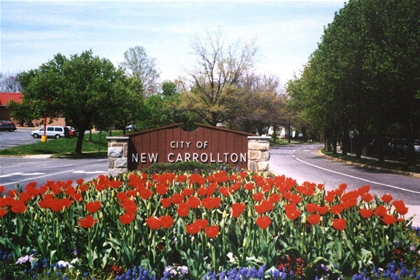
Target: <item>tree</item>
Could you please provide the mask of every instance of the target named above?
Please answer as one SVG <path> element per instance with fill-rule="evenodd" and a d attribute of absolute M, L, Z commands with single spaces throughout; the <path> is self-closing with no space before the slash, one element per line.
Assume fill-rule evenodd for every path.
<path fill-rule="evenodd" d="M 140 79 L 146 89 L 145 94 L 148 95 L 157 92 L 158 88 L 159 88 L 158 81 L 160 74 L 157 68 L 155 58 L 148 57 L 144 48 L 139 46 L 127 50 L 124 54 L 125 61 L 121 63 L 121 67 L 122 66 L 129 70 L 131 75 L 136 77 Z"/>
<path fill-rule="evenodd" d="M 117 85 L 117 93 L 114 97 L 120 99 L 116 101 L 119 105 L 113 112 L 115 116 L 114 117 L 114 123 L 123 128 L 123 132 L 125 135 L 125 130 L 127 126 L 131 124 L 135 124 L 138 120 L 145 117 L 144 98 L 144 88 L 141 80 L 136 77 L 128 77 L 121 81 L 123 82 Z"/>
<path fill-rule="evenodd" d="M 334 21 L 325 28 L 321 42 L 303 71 L 301 77 L 289 84 L 288 90 L 292 97 L 294 106 L 299 107 L 304 111 L 304 115 L 322 128 L 327 135 L 331 133 L 333 142 L 341 134 L 346 141 L 349 128 L 356 130 L 360 140 L 365 133 L 373 133 L 380 139 L 391 132 L 391 127 L 401 127 L 400 133 L 408 139 L 409 156 L 408 163 L 414 164 L 413 139 L 419 136 L 420 122 L 420 114 L 418 109 L 420 105 L 419 91 L 420 87 L 420 51 L 418 47 L 419 33 L 420 7 L 415 0 L 400 1 L 382 0 L 363 1 L 351 0 L 334 16 Z M 357 156 L 361 155 L 362 146 L 359 141 Z M 380 154 L 378 159 L 383 160 L 385 155 Z"/>
<path fill-rule="evenodd" d="M 62 109 L 62 104 L 57 97 L 57 93 L 61 90 L 60 85 L 62 67 L 67 59 L 60 54 L 57 54 L 54 59 L 43 64 L 37 69 L 30 70 L 27 72 L 23 72 L 18 75 L 18 79 L 23 88 L 23 99 L 21 104 L 13 103 L 8 105 L 12 108 L 12 116 L 17 119 L 22 120 L 31 120 L 41 118 L 43 119 L 44 129 L 44 136 L 46 131 L 47 120 L 49 117 L 50 121 L 60 116 Z M 30 111 L 26 109 L 31 108 Z"/>
<path fill-rule="evenodd" d="M 253 73 L 250 73 L 241 78 L 238 87 L 239 96 L 235 98 L 236 108 L 231 112 L 233 115 L 231 119 L 228 123 L 230 128 L 234 128 L 249 132 L 253 132 L 257 131 L 261 134 L 264 134 L 263 130 L 271 126 L 284 125 L 286 122 L 284 118 L 286 106 L 284 93 L 278 78 L 272 75 L 257 75 Z"/>
<path fill-rule="evenodd" d="M 238 90 L 238 84 L 240 80 L 254 65 L 254 59 L 257 49 L 252 42 L 242 46 L 239 42 L 225 46 L 220 32 L 216 32 L 207 34 L 206 42 L 202 42 L 199 38 L 192 42 L 191 46 L 198 58 L 198 62 L 196 67 L 188 72 L 187 76 L 183 81 L 184 88 L 183 93 L 183 108 L 191 111 L 197 114 L 209 124 L 215 126 L 219 123 L 225 122 L 235 117 L 232 113 L 237 107 L 237 97 L 240 97 L 240 90 Z"/>
<path fill-rule="evenodd" d="M 198 119 L 187 111 L 183 110 L 180 106 L 181 99 L 175 83 L 170 81 L 164 81 L 162 87 L 162 92 L 151 96 L 147 97 L 144 103 L 144 114 L 139 126 L 142 129 L 150 129 L 176 123 L 184 123 L 184 128 L 189 129 L 193 122 Z"/>
<path fill-rule="evenodd" d="M 17 75 L 15 75 L 8 73 L 0 73 L 0 91 L 3 92 L 20 92 L 22 91 L 22 87 L 19 82 L 18 79 Z"/>
<path fill-rule="evenodd" d="M 47 116 L 54 117 L 59 115 L 66 118 L 79 132 L 75 153 L 82 153 L 82 147 L 85 131 L 90 129 L 96 118 L 108 115 L 115 116 L 113 113 L 120 105 L 118 102 L 122 96 L 115 97 L 119 94 L 121 95 L 125 93 L 117 90 L 119 85 L 123 84 L 125 78 L 123 69 L 116 69 L 110 61 L 93 55 L 92 50 L 83 52 L 81 55 L 73 55 L 68 59 L 64 56 L 60 54 L 55 55 L 54 58 L 37 69 L 24 72 L 19 75 L 19 80 L 24 87 L 22 106 L 31 105 L 35 112 L 32 116 L 41 117 Z"/>

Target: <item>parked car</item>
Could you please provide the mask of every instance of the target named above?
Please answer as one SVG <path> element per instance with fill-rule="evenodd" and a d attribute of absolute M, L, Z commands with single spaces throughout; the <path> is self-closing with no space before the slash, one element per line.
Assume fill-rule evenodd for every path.
<path fill-rule="evenodd" d="M 67 126 L 67 127 L 69 131 L 69 136 L 71 137 L 78 136 L 78 132 L 75 130 L 76 129 L 70 126 Z"/>
<path fill-rule="evenodd" d="M 389 143 L 391 139 L 388 137 L 384 137 L 381 142 L 380 139 L 376 138 L 372 138 L 370 142 L 369 143 L 364 145 L 362 151 L 363 155 L 368 156 L 378 156 L 381 152 L 381 147 L 382 149 L 382 153 L 386 156 L 389 151 Z"/>
<path fill-rule="evenodd" d="M 69 129 L 65 126 L 47 126 L 46 129 L 46 136 L 49 137 L 58 138 L 56 139 L 63 137 L 69 137 Z M 34 138 L 38 138 L 44 135 L 44 127 L 42 127 L 37 130 L 32 131 L 31 134 Z"/>
<path fill-rule="evenodd" d="M 406 154 L 407 150 L 407 143 L 406 138 L 394 138 L 390 141 L 389 145 L 389 149 L 390 153 L 394 155 L 399 156 Z M 414 148 L 415 154 L 420 154 L 420 140 L 416 140 L 418 139 L 414 140 Z"/>
<path fill-rule="evenodd" d="M 16 130 L 16 126 L 10 121 L 0 121 L 0 131 L 8 131 L 12 132 Z"/>
<path fill-rule="evenodd" d="M 131 124 L 131 125 L 126 126 L 126 130 L 129 131 L 135 131 L 136 129 L 136 125 L 135 124 Z"/>

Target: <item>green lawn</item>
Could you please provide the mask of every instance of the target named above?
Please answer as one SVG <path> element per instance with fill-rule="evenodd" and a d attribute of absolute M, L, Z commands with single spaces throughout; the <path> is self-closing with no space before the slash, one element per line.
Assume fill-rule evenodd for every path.
<path fill-rule="evenodd" d="M 101 155 L 105 156 L 107 152 L 107 141 L 106 137 L 109 136 L 109 132 L 104 132 L 100 133 L 96 132 L 90 135 L 89 133 L 85 134 L 82 149 L 83 155 L 77 155 L 74 153 L 76 148 L 77 137 L 56 139 L 50 138 L 45 142 L 41 142 L 41 140 L 37 143 L 25 145 L 9 148 L 4 150 L 0 150 L 0 155 L 27 155 L 48 154 L 52 154 L 58 156 L 67 156 L 71 157 L 82 156 L 84 157 L 89 156 L 96 156 Z M 112 136 L 122 136 L 122 131 L 112 131 Z"/>

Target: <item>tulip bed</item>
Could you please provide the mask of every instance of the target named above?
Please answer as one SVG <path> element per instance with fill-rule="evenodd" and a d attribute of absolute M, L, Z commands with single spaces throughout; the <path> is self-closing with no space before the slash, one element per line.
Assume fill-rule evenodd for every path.
<path fill-rule="evenodd" d="M 173 278 L 194 279 L 321 279 L 385 277 L 384 272 L 393 269 L 394 276 L 420 279 L 415 269 L 420 265 L 420 244 L 418 234 L 412 230 L 410 219 L 405 219 L 408 209 L 402 200 L 394 200 L 388 193 L 381 196 L 371 194 L 369 185 L 348 192 L 346 184 L 339 185 L 335 190 L 327 191 L 322 184 L 307 182 L 300 184 L 288 177 L 237 170 L 220 170 L 212 172 L 192 173 L 142 173 L 138 171 L 121 174 L 114 178 L 101 176 L 90 182 L 50 181 L 39 187 L 35 182 L 8 192 L 0 185 L 0 259 L 0 278 L 9 279 L 27 278 L 52 279 L 163 279 Z"/>

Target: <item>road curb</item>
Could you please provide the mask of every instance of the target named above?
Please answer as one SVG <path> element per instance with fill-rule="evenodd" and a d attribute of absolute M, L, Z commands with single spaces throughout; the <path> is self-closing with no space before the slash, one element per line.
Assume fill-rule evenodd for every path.
<path fill-rule="evenodd" d="M 21 157 L 23 158 L 38 159 L 47 159 L 52 157 L 52 155 L 50 154 L 42 154 L 40 155 L 25 155 Z"/>
<path fill-rule="evenodd" d="M 344 160 L 326 155 L 322 153 L 320 148 L 317 153 L 319 155 L 334 161 L 340 162 L 351 165 L 373 170 L 382 171 L 390 173 L 408 176 L 416 178 L 420 178 L 420 173 L 410 172 L 391 169 L 379 167 L 366 165 L 367 164 L 362 164 Z"/>

